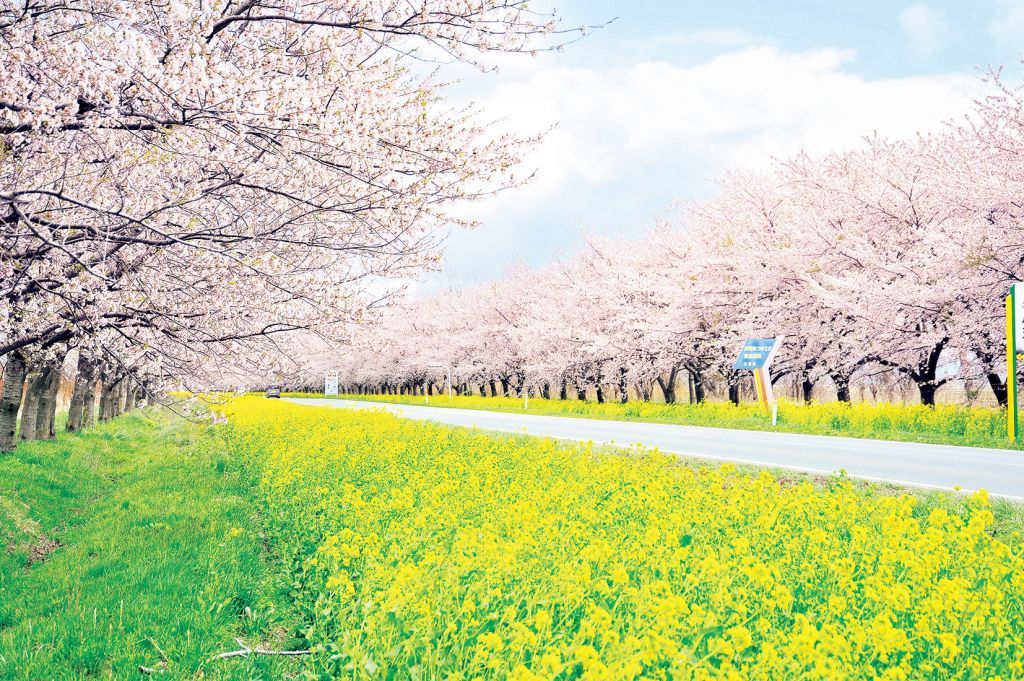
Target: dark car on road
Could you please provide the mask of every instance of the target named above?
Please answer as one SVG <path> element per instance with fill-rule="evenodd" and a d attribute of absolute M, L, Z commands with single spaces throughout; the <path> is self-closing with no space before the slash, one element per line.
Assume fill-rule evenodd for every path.
<path fill-rule="evenodd" d="M 269 385 L 266 390 L 265 396 L 268 398 L 280 398 L 281 394 L 282 386 L 278 385 Z"/>

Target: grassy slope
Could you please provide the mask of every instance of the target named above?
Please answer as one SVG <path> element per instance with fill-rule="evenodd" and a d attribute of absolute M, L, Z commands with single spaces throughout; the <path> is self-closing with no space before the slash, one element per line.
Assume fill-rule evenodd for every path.
<path fill-rule="evenodd" d="M 994 408 L 941 405 L 935 409 L 918 405 L 820 404 L 806 406 L 780 401 L 779 422 L 775 427 L 756 405 L 746 404 L 737 407 L 727 403 L 708 403 L 701 405 L 632 402 L 627 404 L 535 399 L 529 399 L 529 408 L 524 411 L 522 399 L 498 397 L 457 397 L 435 396 L 427 402 L 423 396 L 369 395 L 340 395 L 339 399 L 375 401 L 422 406 L 445 407 L 572 417 L 630 421 L 751 430 L 770 430 L 784 432 L 997 448 L 1024 448 L 1024 442 L 1010 447 L 1005 435 L 1005 415 Z M 320 394 L 291 393 L 287 396 L 325 397 Z"/>
<path fill-rule="evenodd" d="M 78 435 L 61 435 L 56 441 L 24 444 L 14 454 L 0 458 L 0 540 L 7 550 L 0 549 L 0 678 L 140 677 L 139 667 L 161 668 L 166 653 L 166 673 L 157 678 L 194 678 L 199 671 L 208 678 L 282 678 L 295 663 L 295 658 L 261 657 L 208 661 L 213 654 L 238 648 L 233 637 L 278 648 L 289 647 L 286 603 L 260 595 L 280 593 L 261 541 L 257 509 L 247 496 L 247 483 L 212 430 L 159 415 L 152 419 L 136 413 Z"/>

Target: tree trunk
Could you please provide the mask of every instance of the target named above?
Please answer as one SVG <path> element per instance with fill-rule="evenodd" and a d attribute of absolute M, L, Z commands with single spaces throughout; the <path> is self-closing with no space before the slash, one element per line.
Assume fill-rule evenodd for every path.
<path fill-rule="evenodd" d="M 664 399 L 666 404 L 672 404 L 676 402 L 676 380 L 678 369 L 674 367 L 669 372 L 667 379 L 660 376 L 657 378 L 657 382 L 663 394 Z"/>
<path fill-rule="evenodd" d="M 128 410 L 129 393 L 132 387 L 129 379 L 125 378 L 122 382 L 118 395 L 118 415 L 125 414 Z"/>
<path fill-rule="evenodd" d="M 19 440 L 26 441 L 37 439 L 37 426 L 41 396 L 47 378 L 46 367 L 42 367 L 38 373 L 30 374 L 26 383 L 22 405 L 20 421 Z"/>
<path fill-rule="evenodd" d="M 921 403 L 926 406 L 935 406 L 936 402 L 936 394 L 938 387 L 933 381 L 924 381 L 917 384 L 920 394 Z"/>
<path fill-rule="evenodd" d="M 544 382 L 542 388 L 542 398 L 550 400 L 551 398 L 551 387 L 550 382 Z"/>
<path fill-rule="evenodd" d="M 587 391 L 586 387 L 582 387 L 579 385 L 577 385 L 576 388 L 577 397 L 579 401 L 586 401 L 587 397 Z"/>
<path fill-rule="evenodd" d="M 99 385 L 97 400 L 95 417 L 97 422 L 101 422 L 105 421 L 107 417 L 106 412 L 109 389 L 109 380 L 102 380 Z"/>
<path fill-rule="evenodd" d="M 95 389 L 96 385 L 95 366 L 93 371 L 85 385 L 83 396 L 83 408 L 81 420 L 81 428 L 88 428 L 95 424 Z"/>
<path fill-rule="evenodd" d="M 801 387 L 803 400 L 805 404 L 810 404 L 812 400 L 813 384 L 809 377 L 809 373 L 803 372 L 801 379 Z"/>
<path fill-rule="evenodd" d="M 992 389 L 995 396 L 1000 407 L 1007 408 L 1008 400 L 1008 389 L 1007 382 L 1002 379 L 999 375 L 993 372 L 989 372 L 986 376 L 989 384 Z"/>
<path fill-rule="evenodd" d="M 80 353 L 77 368 L 77 372 L 70 402 L 66 430 L 70 432 L 81 430 L 84 426 L 85 401 L 89 382 L 94 380 L 94 374 L 95 366 L 92 360 L 84 353 Z"/>
<path fill-rule="evenodd" d="M 498 380 L 500 380 L 501 388 L 502 391 L 501 396 L 505 397 L 509 396 L 510 383 L 507 377 L 502 377 Z"/>
<path fill-rule="evenodd" d="M 700 405 L 706 401 L 706 388 L 703 377 L 703 372 L 699 371 L 689 371 L 692 382 L 692 388 L 693 402 Z"/>
<path fill-rule="evenodd" d="M 136 403 L 136 399 L 137 385 L 133 382 L 129 383 L 126 383 L 124 398 L 124 413 L 127 413 L 135 409 Z"/>
<path fill-rule="evenodd" d="M 137 407 L 138 397 L 138 388 L 134 386 L 127 391 L 125 407 L 125 411 L 128 412 L 133 411 Z"/>
<path fill-rule="evenodd" d="M 62 360 L 52 364 L 48 364 L 44 373 L 46 378 L 41 387 L 36 423 L 35 434 L 37 439 L 53 439 L 55 435 L 55 420 L 57 401 L 62 375 Z"/>
<path fill-rule="evenodd" d="M 16 444 L 16 436 L 18 413 L 21 403 L 27 369 L 25 358 L 18 350 L 7 355 L 7 360 L 3 374 L 4 382 L 2 394 L 0 398 L 0 453 L 9 453 L 14 451 Z"/>
<path fill-rule="evenodd" d="M 122 412 L 123 397 L 124 387 L 126 379 L 123 378 L 116 383 L 111 392 L 110 401 L 110 418 L 115 418 L 120 415 Z"/>
<path fill-rule="evenodd" d="M 99 405 L 99 420 L 103 422 L 110 420 L 115 415 L 113 407 L 116 391 L 120 381 L 113 381 L 108 379 L 103 382 L 101 387 Z"/>
<path fill-rule="evenodd" d="M 619 376 L 619 383 L 618 387 L 619 395 L 619 402 L 623 404 L 628 403 L 629 398 L 627 376 L 627 369 L 621 366 Z"/>
<path fill-rule="evenodd" d="M 490 392 L 489 397 L 493 397 L 497 395 L 497 387 L 495 379 L 490 379 L 489 383 L 490 387 Z"/>
<path fill-rule="evenodd" d="M 740 403 L 740 377 L 737 371 L 731 371 L 728 376 L 728 397 L 729 401 L 738 406 Z"/>
<path fill-rule="evenodd" d="M 122 413 L 122 403 L 125 381 L 126 379 L 122 378 L 116 383 L 111 392 L 110 401 L 110 418 L 115 418 Z"/>
<path fill-rule="evenodd" d="M 568 388 L 567 381 L 564 377 L 560 382 L 559 397 L 560 400 L 568 400 Z"/>
<path fill-rule="evenodd" d="M 837 395 L 838 402 L 851 403 L 849 377 L 844 375 L 832 374 L 831 377 L 836 387 Z"/>
<path fill-rule="evenodd" d="M 897 369 L 912 379 L 918 387 L 922 404 L 928 406 L 934 406 L 937 391 L 948 379 L 938 380 L 937 375 L 938 364 L 942 353 L 948 341 L 948 337 L 943 339 L 930 348 L 926 356 L 921 357 L 915 369 L 909 369 L 897 365 Z"/>
<path fill-rule="evenodd" d="M 651 398 L 651 384 L 648 382 L 638 382 L 634 385 L 640 397 L 644 402 L 650 402 Z"/>
<path fill-rule="evenodd" d="M 605 402 L 605 398 L 603 388 L 601 384 L 597 382 L 596 387 L 596 398 L 598 403 L 601 404 Z"/>

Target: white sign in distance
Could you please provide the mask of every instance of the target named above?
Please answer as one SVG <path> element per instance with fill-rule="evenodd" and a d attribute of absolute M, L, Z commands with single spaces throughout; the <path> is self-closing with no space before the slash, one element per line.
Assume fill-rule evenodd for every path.
<path fill-rule="evenodd" d="M 338 372 L 334 369 L 329 371 L 325 372 L 325 395 L 332 396 L 336 396 L 339 394 L 338 385 Z"/>

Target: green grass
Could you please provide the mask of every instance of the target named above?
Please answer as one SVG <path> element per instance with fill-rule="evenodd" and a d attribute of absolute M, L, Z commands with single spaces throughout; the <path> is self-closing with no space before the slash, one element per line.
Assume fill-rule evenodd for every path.
<path fill-rule="evenodd" d="M 778 425 L 772 426 L 769 417 L 755 404 L 733 405 L 727 402 L 709 402 L 702 404 L 671 404 L 644 402 L 617 403 L 531 398 L 526 410 L 522 399 L 501 397 L 457 396 L 450 400 L 444 395 L 431 397 L 403 395 L 342 395 L 337 398 L 426 406 L 645 422 L 750 430 L 772 430 L 782 432 L 995 448 L 1024 449 L 1024 444 L 1011 445 L 1007 440 L 1005 410 L 994 408 L 944 404 L 935 406 L 860 403 L 851 405 L 837 402 L 807 405 L 784 401 L 779 402 Z M 317 394 L 292 393 L 288 396 L 325 397 Z"/>
<path fill-rule="evenodd" d="M 61 434 L 56 441 L 21 444 L 13 455 L 0 455 L 0 679 L 141 678 L 140 665 L 156 670 L 159 678 L 281 679 L 296 667 L 296 658 L 262 656 L 210 661 L 214 654 L 239 648 L 233 638 L 278 649 L 295 647 L 289 604 L 275 575 L 282 573 L 262 541 L 258 505 L 252 501 L 251 486 L 238 461 L 228 457 L 218 430 L 161 414 L 135 413 L 76 435 Z"/>

